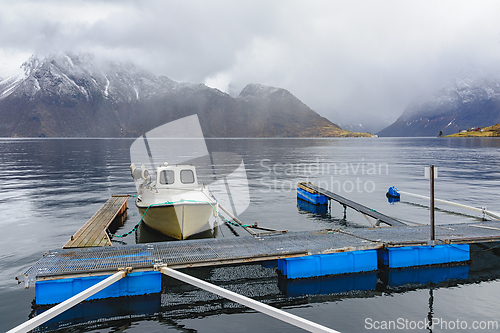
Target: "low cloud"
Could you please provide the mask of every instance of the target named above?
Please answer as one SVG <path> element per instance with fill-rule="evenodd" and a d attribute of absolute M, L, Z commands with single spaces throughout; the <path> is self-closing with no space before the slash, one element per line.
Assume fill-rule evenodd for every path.
<path fill-rule="evenodd" d="M 359 119 L 377 117 L 395 120 L 403 111 L 407 104 L 421 94 L 442 84 L 450 77 L 469 67 L 482 67 L 491 72 L 498 71 L 500 55 L 500 1 L 421 1 L 417 2 L 395 1 L 249 1 L 159 1 L 11 1 L 0 0 L 0 71 L 7 72 L 8 67 L 19 66 L 22 57 L 32 53 L 45 54 L 58 51 L 91 52 L 101 57 L 134 62 L 157 74 L 165 75 L 176 81 L 201 82 L 235 95 L 248 83 L 259 83 L 288 89 L 310 107 L 334 122 L 337 115 Z"/>

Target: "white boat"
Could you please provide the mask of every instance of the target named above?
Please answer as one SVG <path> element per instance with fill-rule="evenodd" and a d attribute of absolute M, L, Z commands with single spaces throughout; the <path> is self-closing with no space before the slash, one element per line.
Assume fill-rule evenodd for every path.
<path fill-rule="evenodd" d="M 151 180 L 151 176 L 144 163 L 139 170 L 133 163 L 130 167 L 132 175 L 138 187 L 138 192 L 136 200 L 136 205 L 144 223 L 150 227 L 168 236 L 181 240 L 213 228 L 213 221 L 209 218 L 217 212 L 217 202 L 206 186 L 198 184 L 195 166 L 189 165 L 171 165 L 165 163 L 157 168 L 155 180 Z"/>

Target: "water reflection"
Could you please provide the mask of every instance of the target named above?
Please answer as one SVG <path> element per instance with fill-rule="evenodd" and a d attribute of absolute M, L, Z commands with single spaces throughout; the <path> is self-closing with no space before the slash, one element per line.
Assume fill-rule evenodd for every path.
<path fill-rule="evenodd" d="M 316 215 L 297 208 L 296 191 L 286 187 L 270 188 L 262 181 L 266 176 L 286 186 L 301 178 L 303 174 L 285 174 L 284 164 L 300 165 L 318 160 L 325 163 L 388 163 L 390 172 L 361 179 L 373 181 L 377 188 L 371 193 L 354 191 L 339 194 L 391 216 L 421 223 L 428 221 L 428 208 L 403 204 L 389 205 L 385 196 L 387 188 L 394 185 L 404 191 L 427 195 L 429 187 L 427 180 L 423 178 L 423 167 L 433 163 L 442 170 L 436 185 L 436 197 L 498 211 L 500 139 L 400 139 L 379 138 L 375 139 L 206 139 L 210 151 L 227 151 L 243 156 L 249 181 L 251 204 L 240 219 L 245 223 L 254 223 L 275 229 L 297 231 L 331 228 L 333 223 L 348 228 L 368 224 L 360 214 L 347 214 L 347 222 L 342 222 L 343 208 L 335 204 L 325 217 L 324 210 Z M 32 140 L 0 139 L 0 206 L 3 215 L 0 221 L 3 236 L 0 245 L 0 298 L 9 300 L 4 306 L 0 330 L 5 331 L 21 323 L 29 313 L 33 290 L 25 290 L 18 286 L 13 278 L 26 270 L 49 250 L 58 249 L 91 217 L 112 194 L 135 194 L 135 187 L 129 173 L 129 148 L 133 140 L 125 139 L 116 140 L 94 139 L 57 140 L 41 139 Z M 299 314 L 304 308 L 311 320 L 320 322 L 334 313 L 340 318 L 332 327 L 348 333 L 362 330 L 351 321 L 385 309 L 387 313 L 413 315 L 412 310 L 429 313 L 427 301 L 432 305 L 432 313 L 449 316 L 459 313 L 466 319 L 489 319 L 497 315 L 496 295 L 500 284 L 500 251 L 496 244 L 473 245 L 473 262 L 468 268 L 468 273 L 452 272 L 435 274 L 442 277 L 433 280 L 424 277 L 427 273 L 413 273 L 396 284 L 396 276 L 387 277 L 386 283 L 379 281 L 380 271 L 374 290 L 370 279 L 366 288 L 353 281 L 342 281 L 359 289 L 342 293 L 334 284 L 325 287 L 312 285 L 307 287 L 310 292 L 288 296 L 274 269 L 255 265 L 246 267 L 208 268 L 191 272 L 215 283 L 277 307 L 292 308 Z M 166 279 L 160 298 L 160 307 L 150 311 L 148 305 L 131 316 L 124 310 L 98 318 L 75 315 L 66 322 L 68 327 L 81 324 L 75 331 L 98 331 L 102 327 L 112 327 L 117 330 L 153 322 L 179 331 L 188 330 L 182 323 L 198 323 L 197 318 L 211 317 L 235 325 L 244 320 L 252 321 L 254 315 L 233 317 L 220 314 L 247 313 L 247 309 L 185 285 Z M 437 224 L 470 221 L 469 217 L 436 212 Z M 121 230 L 127 232 L 141 219 L 130 201 L 129 218 Z M 355 182 L 357 175 L 350 169 L 349 175 L 336 175 L 334 180 Z M 475 307 L 462 310 L 461 302 L 465 299 L 475 299 Z M 325 179 L 330 185 L 331 175 L 308 174 L 313 181 Z M 221 226 L 218 237 L 235 237 L 229 229 Z M 331 293 L 323 294 L 311 291 L 329 289 Z M 234 232 L 246 236 L 245 232 L 235 227 Z M 131 236 L 124 241 L 132 243 L 136 240 Z M 99 306 L 100 300 L 86 306 Z M 483 290 L 481 299 L 475 294 Z M 277 330 L 271 322 L 269 330 Z M 421 299 L 415 306 L 414 297 Z M 432 287 L 433 298 L 428 297 Z"/>
<path fill-rule="evenodd" d="M 434 321 L 434 292 L 433 288 L 429 288 L 429 310 L 427 318 L 429 323 L 428 328 L 427 326 L 428 331 L 432 333 L 432 326 L 431 326 Z"/>

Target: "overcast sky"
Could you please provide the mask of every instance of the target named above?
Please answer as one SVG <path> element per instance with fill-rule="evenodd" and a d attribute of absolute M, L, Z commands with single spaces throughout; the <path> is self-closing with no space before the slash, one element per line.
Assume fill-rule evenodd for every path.
<path fill-rule="evenodd" d="M 17 67 L 33 53 L 43 54 L 60 51 L 79 51 L 134 62 L 159 75 L 164 75 L 176 81 L 203 83 L 234 95 L 250 82 L 286 88 L 313 109 L 333 121 L 339 114 L 359 117 L 376 114 L 393 121 L 401 114 L 408 103 L 426 90 L 440 85 L 448 78 L 467 68 L 479 67 L 496 72 L 500 67 L 500 1 L 414 0 L 377 1 L 373 0 L 349 1 L 236 0 L 216 1 L 212 0 L 88 1 L 20 1 L 0 0 L 0 74 L 7 73 L 10 68 Z"/>

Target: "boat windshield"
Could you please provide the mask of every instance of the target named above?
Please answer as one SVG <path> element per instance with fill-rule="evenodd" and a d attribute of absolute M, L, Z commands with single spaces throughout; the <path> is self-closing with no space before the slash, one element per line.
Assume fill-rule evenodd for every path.
<path fill-rule="evenodd" d="M 181 170 L 180 175 L 181 182 L 184 184 L 190 184 L 194 183 L 194 174 L 192 170 L 187 170 Z"/>
<path fill-rule="evenodd" d="M 174 173 L 174 171 L 172 170 L 162 170 L 160 173 L 160 184 L 167 185 L 173 184 L 175 180 Z M 182 174 L 181 175 L 182 177 Z"/>

